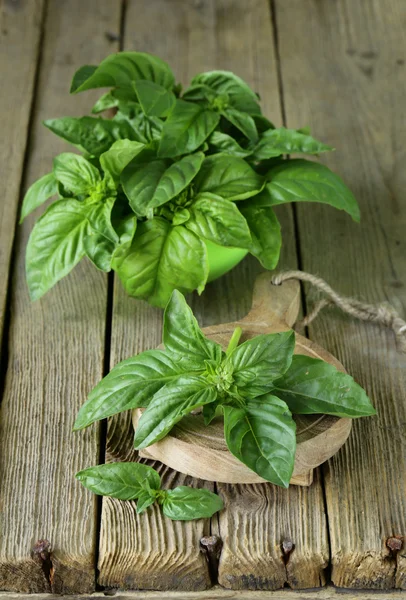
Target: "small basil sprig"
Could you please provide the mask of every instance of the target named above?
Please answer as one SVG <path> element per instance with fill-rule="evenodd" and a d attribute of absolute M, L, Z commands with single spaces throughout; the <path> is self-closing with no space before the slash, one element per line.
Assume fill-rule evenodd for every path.
<path fill-rule="evenodd" d="M 213 245 L 246 250 L 256 257 L 266 269 L 274 269 L 278 263 L 282 241 L 280 225 L 274 210 L 275 205 L 293 202 L 319 202 L 344 210 L 359 221 L 359 211 L 355 198 L 339 177 L 323 165 L 303 159 L 287 160 L 287 154 L 318 155 L 333 149 L 312 137 L 308 129 L 277 128 L 262 114 L 257 94 L 238 76 L 228 71 L 212 71 L 196 75 L 184 91 L 176 82 L 170 67 L 158 57 L 140 52 L 121 52 L 108 57 L 97 66 L 83 66 L 74 76 L 70 92 L 75 93 L 96 88 L 111 88 L 97 102 L 92 111 L 95 115 L 113 108 L 112 118 L 90 116 L 53 118 L 43 122 L 49 129 L 84 154 L 76 159 L 67 153 L 56 158 L 53 171 L 30 186 L 23 203 L 21 220 L 57 193 L 62 204 L 53 203 L 34 228 L 27 250 L 27 277 L 31 298 L 39 298 L 86 256 L 102 271 L 116 271 L 128 294 L 162 307 L 166 305 L 173 290 L 202 292 L 210 276 L 210 262 Z"/>
<path fill-rule="evenodd" d="M 322 361 L 304 356 L 293 356 L 295 336 L 293 331 L 259 335 L 240 344 L 241 329 L 237 328 L 231 338 L 226 352 L 215 342 L 205 337 L 183 295 L 175 289 L 165 310 L 163 333 L 164 350 L 150 350 L 120 363 L 96 386 L 79 412 L 74 428 L 81 429 L 96 421 L 123 411 L 140 407 L 145 408 L 139 420 L 134 440 L 136 449 L 142 449 L 160 440 L 186 415 L 201 408 L 206 425 L 217 416 L 223 416 L 225 437 L 228 448 L 238 459 L 267 481 L 287 488 L 293 472 L 296 444 L 296 426 L 292 414 L 328 414 L 344 417 L 359 417 L 376 414 L 364 390 L 348 375 L 339 371 L 333 366 Z"/>
<path fill-rule="evenodd" d="M 164 515 L 173 520 L 190 520 L 204 518 L 209 518 L 215 513 L 223 508 L 223 503 L 220 497 L 204 488 L 193 488 L 186 486 L 181 486 L 168 490 L 161 489 L 161 480 L 159 474 L 152 467 L 139 463 L 127 462 L 125 463 L 116 463 L 104 464 L 88 468 L 77 473 L 76 477 L 86 488 L 99 495 L 108 496 L 122 500 L 137 500 L 137 514 L 142 513 L 150 506 L 156 502 L 161 505 Z"/>

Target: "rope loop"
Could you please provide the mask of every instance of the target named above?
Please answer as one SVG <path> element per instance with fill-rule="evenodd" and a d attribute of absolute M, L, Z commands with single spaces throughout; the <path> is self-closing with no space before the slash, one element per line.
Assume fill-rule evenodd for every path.
<path fill-rule="evenodd" d="M 284 281 L 294 279 L 306 282 L 310 284 L 323 292 L 327 297 L 320 300 L 310 314 L 303 319 L 302 325 L 309 325 L 317 316 L 323 308 L 329 305 L 336 305 L 345 313 L 350 315 L 360 320 L 378 323 L 394 331 L 399 351 L 406 353 L 406 321 L 402 319 L 397 311 L 389 303 L 381 303 L 377 305 L 371 305 L 360 301 L 356 299 L 339 295 L 325 280 L 312 274 L 297 270 L 293 270 L 280 273 L 272 277 L 272 285 L 282 285 Z"/>

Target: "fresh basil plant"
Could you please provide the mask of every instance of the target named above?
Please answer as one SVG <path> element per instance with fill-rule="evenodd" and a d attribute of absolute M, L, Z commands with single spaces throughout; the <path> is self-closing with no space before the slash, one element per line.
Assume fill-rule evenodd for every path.
<path fill-rule="evenodd" d="M 163 339 L 165 350 L 150 350 L 119 363 L 93 390 L 78 414 L 74 429 L 80 430 L 99 420 L 127 410 L 140 407 L 145 408 L 139 420 L 134 442 L 135 448 L 142 449 L 164 438 L 184 416 L 198 409 L 202 410 L 205 423 L 209 424 L 214 417 L 223 418 L 225 439 L 231 453 L 264 479 L 287 488 L 293 472 L 296 444 L 296 426 L 292 414 L 325 414 L 352 418 L 373 415 L 375 411 L 364 390 L 348 375 L 321 360 L 293 354 L 295 343 L 294 331 L 260 335 L 239 344 L 241 329 L 237 328 L 231 338 L 226 352 L 215 342 L 205 337 L 182 294 L 175 289 L 165 310 Z"/>
<path fill-rule="evenodd" d="M 204 488 L 192 488 L 188 486 L 181 486 L 168 490 L 161 489 L 161 480 L 159 474 L 152 467 L 139 463 L 128 462 L 124 463 L 110 463 L 88 468 L 77 473 L 76 478 L 87 488 L 96 494 L 116 498 L 122 500 L 137 500 L 137 514 L 142 513 L 155 502 L 162 506 L 163 514 L 173 520 L 190 520 L 210 517 L 216 512 L 223 508 L 223 503 L 220 497 Z"/>
<path fill-rule="evenodd" d="M 228 71 L 213 71 L 197 75 L 183 93 L 168 65 L 156 56 L 138 52 L 121 52 L 108 57 L 98 66 L 84 66 L 74 75 L 71 92 L 76 93 L 95 88 L 110 88 L 93 107 L 93 114 L 114 108 L 114 118 L 84 116 L 80 118 L 67 117 L 48 120 L 44 123 L 51 131 L 73 145 L 82 154 L 64 153 L 54 159 L 53 169 L 29 188 L 23 202 L 21 220 L 51 197 L 57 197 L 34 226 L 27 248 L 26 265 L 28 285 L 32 299 L 38 299 L 63 277 L 86 255 L 103 272 L 115 270 L 129 294 L 161 307 L 165 306 L 175 288 L 185 293 L 194 290 L 202 291 L 210 275 L 208 244 L 245 250 L 256 256 L 265 268 L 274 269 L 278 262 L 281 244 L 280 226 L 274 211 L 276 205 L 291 202 L 313 201 L 332 205 L 349 213 L 355 221 L 360 219 L 355 198 L 339 177 L 323 165 L 300 158 L 286 160 L 286 154 L 316 155 L 333 149 L 314 139 L 308 131 L 277 128 L 261 114 L 258 97 L 243 80 Z"/>

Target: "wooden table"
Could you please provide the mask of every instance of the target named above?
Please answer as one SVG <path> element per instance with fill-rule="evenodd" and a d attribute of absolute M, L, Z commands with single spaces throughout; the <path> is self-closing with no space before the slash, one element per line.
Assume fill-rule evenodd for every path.
<path fill-rule="evenodd" d="M 330 582 L 342 588 L 406 589 L 406 458 L 406 360 L 396 349 L 393 335 L 377 326 L 361 324 L 328 309 L 311 326 L 309 335 L 337 356 L 369 393 L 378 409 L 378 417 L 357 421 L 347 445 L 317 473 L 312 487 L 284 490 L 271 485 L 215 486 L 225 500 L 225 511 L 211 520 L 188 523 L 166 521 L 157 510 L 137 517 L 134 504 L 107 499 L 98 501 L 74 480 L 75 471 L 102 461 L 137 459 L 131 445 L 130 417 L 110 419 L 109 424 L 72 435 L 73 421 L 88 392 L 111 366 L 134 353 L 157 346 L 161 337 L 161 311 L 126 296 L 119 283 L 84 262 L 38 303 L 29 302 L 24 271 L 24 251 L 36 215 L 18 227 L 18 208 L 22 194 L 30 183 L 50 169 L 52 157 L 69 147 L 40 125 L 44 118 L 88 113 L 98 92 L 69 97 L 71 75 L 82 64 L 94 64 L 118 49 L 150 51 L 168 60 L 183 83 L 198 71 L 220 68 L 236 71 L 260 93 L 264 111 L 275 123 L 297 128 L 308 124 L 315 136 L 335 146 L 338 151 L 321 159 L 343 176 L 358 198 L 363 215 L 360 226 L 330 207 L 304 205 L 277 211 L 283 223 L 284 248 L 280 268 L 302 268 L 325 277 L 338 291 L 374 302 L 389 300 L 403 315 L 406 304 L 406 142 L 405 61 L 406 1 L 402 0 L 129 0 L 3 0 L 0 27 L 2 112 L 0 238 L 0 316 L 4 342 L 2 350 L 3 373 L 0 424 L 0 589 L 16 592 L 90 593 L 98 587 L 188 591 L 208 590 L 214 582 L 233 590 L 313 589 Z M 202 326 L 237 319 L 249 310 L 253 282 L 260 269 L 255 260 L 246 259 L 237 269 L 208 287 L 202 298 L 192 297 L 192 304 Z M 201 537 L 212 534 L 222 539 L 220 561 L 212 551 L 210 564 L 201 550 Z M 163 480 L 177 484 L 194 481 L 160 466 Z M 50 556 L 32 550 L 41 538 L 51 542 Z M 304 288 L 305 311 L 311 307 L 315 298 Z M 226 598 L 248 596 L 224 592 Z"/>

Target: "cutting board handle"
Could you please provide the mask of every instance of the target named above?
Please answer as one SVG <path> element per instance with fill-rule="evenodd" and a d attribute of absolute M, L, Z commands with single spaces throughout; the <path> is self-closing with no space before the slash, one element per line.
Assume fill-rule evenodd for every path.
<path fill-rule="evenodd" d="M 300 310 L 300 285 L 298 281 L 287 281 L 278 286 L 272 284 L 272 280 L 273 274 L 268 271 L 258 276 L 255 282 L 254 286 L 252 308 L 242 322 L 246 324 L 261 324 L 267 327 L 272 328 L 275 332 L 290 329 L 296 321 Z"/>

